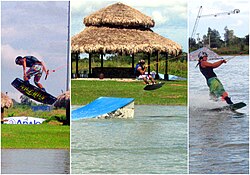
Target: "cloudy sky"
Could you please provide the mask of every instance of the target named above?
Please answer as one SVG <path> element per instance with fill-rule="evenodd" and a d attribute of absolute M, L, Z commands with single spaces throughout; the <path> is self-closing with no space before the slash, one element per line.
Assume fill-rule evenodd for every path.
<path fill-rule="evenodd" d="M 216 17 L 212 16 L 206 17 L 201 17 L 199 21 L 197 29 L 194 38 L 197 38 L 197 34 L 198 32 L 201 39 L 203 35 L 207 34 L 208 28 L 209 26 L 211 29 L 215 29 L 220 32 L 221 39 L 225 40 L 224 39 L 224 35 L 225 31 L 224 30 L 225 26 L 227 26 L 229 30 L 234 30 L 234 34 L 239 37 L 244 37 L 249 34 L 249 0 L 211 0 L 207 1 L 201 0 L 189 0 L 188 4 L 189 20 L 189 36 L 191 36 L 195 22 L 200 6 L 202 6 L 202 11 L 201 15 L 206 15 L 219 13 L 230 12 L 234 10 L 235 9 L 239 9 L 240 13 L 236 14 L 226 15 L 219 15 Z"/>
<path fill-rule="evenodd" d="M 32 55 L 44 61 L 48 69 L 57 69 L 54 73 L 52 71 L 46 82 L 44 79 L 45 75 L 44 74 L 40 81 L 44 86 L 48 92 L 55 96 L 61 95 L 61 90 L 66 91 L 66 75 L 67 51 L 68 17 L 68 2 L 36 1 L 31 2 L 27 1 L 8 1 L 2 1 L 1 4 L 1 92 L 8 92 L 9 96 L 17 100 L 21 95 L 15 88 L 11 86 L 11 82 L 17 77 L 23 77 L 22 67 L 15 64 L 15 60 L 16 56 L 21 55 L 21 56 Z M 33 79 L 29 82 L 33 83 Z"/>
<path fill-rule="evenodd" d="M 139 1 L 131 0 L 121 0 L 117 1 L 113 0 L 71 0 L 71 36 L 72 36 L 82 31 L 85 27 L 83 23 L 83 18 L 91 14 L 92 13 L 115 3 L 120 2 L 132 7 L 153 18 L 155 22 L 155 27 L 152 28 L 154 32 L 155 32 L 180 44 L 183 47 L 184 51 L 187 51 L 187 5 L 186 0 L 143 0 Z"/>

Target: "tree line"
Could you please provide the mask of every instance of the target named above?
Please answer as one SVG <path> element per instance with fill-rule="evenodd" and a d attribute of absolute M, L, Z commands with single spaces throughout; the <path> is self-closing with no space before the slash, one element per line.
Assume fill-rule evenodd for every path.
<path fill-rule="evenodd" d="M 198 39 L 190 38 L 189 39 L 189 52 L 191 52 L 198 49 L 202 47 L 207 47 L 216 50 L 218 54 L 236 54 L 240 53 L 247 54 L 249 53 L 249 34 L 242 38 L 235 36 L 234 31 L 235 30 L 229 30 L 227 26 L 224 28 L 225 34 L 224 32 L 223 40 L 220 34 L 216 29 L 211 29 L 209 26 L 207 34 L 202 36 L 202 38 L 196 38 Z"/>

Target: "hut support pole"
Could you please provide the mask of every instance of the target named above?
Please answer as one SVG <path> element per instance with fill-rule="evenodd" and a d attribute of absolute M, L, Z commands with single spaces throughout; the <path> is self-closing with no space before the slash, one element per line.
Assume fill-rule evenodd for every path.
<path fill-rule="evenodd" d="M 78 52 L 76 55 L 76 74 L 75 78 L 78 78 L 79 73 L 78 66 L 79 59 L 80 55 Z"/>
<path fill-rule="evenodd" d="M 132 55 L 132 69 L 134 69 L 134 52 Z"/>
<path fill-rule="evenodd" d="M 103 72 L 103 53 L 101 53 L 101 69 Z"/>
<path fill-rule="evenodd" d="M 155 79 L 159 79 L 159 51 L 157 51 L 156 58 L 156 74 Z"/>
<path fill-rule="evenodd" d="M 150 75 L 150 53 L 148 53 L 148 75 Z"/>
<path fill-rule="evenodd" d="M 166 53 L 166 58 L 165 69 L 164 80 L 168 81 L 169 80 L 168 73 L 168 53 Z"/>
<path fill-rule="evenodd" d="M 71 78 L 73 78 L 73 74 L 72 69 L 73 71 L 72 66 L 73 68 L 72 64 L 72 60 L 71 63 L 71 70 L 70 68 L 71 72 Z M 73 58 L 73 53 L 71 53 L 71 58 Z"/>
<path fill-rule="evenodd" d="M 89 72 L 88 77 L 91 77 L 91 65 L 92 55 L 93 54 L 89 53 Z"/>
<path fill-rule="evenodd" d="M 1 107 L 1 124 L 5 123 L 4 122 L 4 108 Z"/>

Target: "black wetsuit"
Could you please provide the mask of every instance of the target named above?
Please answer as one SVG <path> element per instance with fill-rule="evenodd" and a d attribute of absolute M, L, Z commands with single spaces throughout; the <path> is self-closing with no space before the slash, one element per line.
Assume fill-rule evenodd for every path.
<path fill-rule="evenodd" d="M 36 57 L 32 56 L 26 56 L 23 58 L 26 58 L 26 67 L 31 67 L 35 64 L 41 64 L 41 63 Z"/>
<path fill-rule="evenodd" d="M 144 69 L 144 67 L 139 63 L 138 63 L 135 68 L 134 73 L 136 77 L 139 77 L 141 74 L 139 70 L 138 72 L 138 69 L 140 66 L 143 71 Z"/>
<path fill-rule="evenodd" d="M 208 79 L 215 77 L 216 77 L 218 76 L 214 73 L 213 68 L 210 67 L 204 68 L 201 66 L 201 63 L 199 63 L 199 67 L 202 74 L 203 74 L 207 81 L 208 81 Z"/>

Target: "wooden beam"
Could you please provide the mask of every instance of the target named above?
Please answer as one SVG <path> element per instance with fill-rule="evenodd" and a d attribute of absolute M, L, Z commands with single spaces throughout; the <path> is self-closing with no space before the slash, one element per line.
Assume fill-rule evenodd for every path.
<path fill-rule="evenodd" d="M 74 78 L 78 78 L 79 76 L 78 63 L 80 57 L 80 53 L 78 51 L 76 54 L 76 77 Z"/>
<path fill-rule="evenodd" d="M 91 71 L 91 67 L 92 55 L 93 54 L 89 53 L 89 70 L 88 77 L 92 77 L 91 74 L 92 74 Z"/>
<path fill-rule="evenodd" d="M 156 72 L 155 79 L 159 79 L 159 51 L 157 51 L 156 56 Z"/>
<path fill-rule="evenodd" d="M 132 69 L 134 69 L 134 60 L 135 62 L 134 57 L 134 52 L 132 55 Z"/>
<path fill-rule="evenodd" d="M 150 75 L 150 53 L 148 53 L 148 75 Z"/>
<path fill-rule="evenodd" d="M 101 54 L 101 68 L 103 71 L 103 58 L 104 54 L 102 52 Z"/>
<path fill-rule="evenodd" d="M 164 80 L 168 81 L 169 80 L 168 73 L 168 53 L 166 53 L 166 58 L 165 69 Z"/>
<path fill-rule="evenodd" d="M 73 64 L 72 66 L 73 61 L 71 61 L 71 78 L 73 78 L 73 74 L 72 72 L 73 68 L 72 70 Z M 71 52 L 71 60 L 73 58 L 74 54 L 74 53 Z"/>

